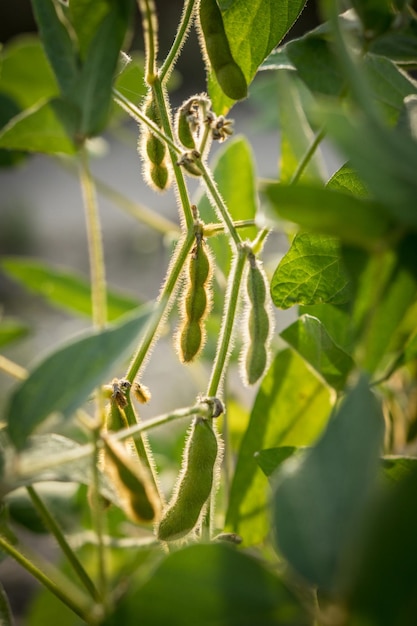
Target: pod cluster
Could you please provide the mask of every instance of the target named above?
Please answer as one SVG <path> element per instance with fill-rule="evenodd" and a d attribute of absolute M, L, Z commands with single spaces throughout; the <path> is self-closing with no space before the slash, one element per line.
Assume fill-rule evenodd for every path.
<path fill-rule="evenodd" d="M 197 526 L 203 515 L 206 503 L 210 495 L 215 478 L 215 474 L 219 453 L 218 439 L 210 421 L 197 416 L 193 422 L 187 436 L 180 475 L 171 500 L 163 514 L 157 530 L 157 536 L 162 541 L 178 540 L 188 534 Z"/>
<path fill-rule="evenodd" d="M 170 184 L 170 171 L 166 144 L 153 134 L 149 128 L 144 127 L 140 135 L 138 146 L 138 150 L 143 162 L 143 173 L 145 181 L 154 189 L 161 191 L 166 190 Z M 151 91 L 144 103 L 143 110 L 146 116 L 161 129 L 161 120 L 157 105 L 152 95 Z"/>
<path fill-rule="evenodd" d="M 269 360 L 269 344 L 273 328 L 272 313 L 268 295 L 268 281 L 262 266 L 251 252 L 248 257 L 249 265 L 247 276 L 245 298 L 246 302 L 243 327 L 246 334 L 241 355 L 241 374 L 245 384 L 252 385 L 257 382 L 266 370 Z"/>
<path fill-rule="evenodd" d="M 211 304 L 211 291 L 210 287 L 212 275 L 212 269 L 211 254 L 200 233 L 196 238 L 196 243 L 188 259 L 185 275 L 185 282 L 181 305 L 181 312 L 182 322 L 177 334 L 176 342 L 178 352 L 181 362 L 186 363 L 193 361 L 204 346 L 205 338 L 205 329 L 204 322 L 210 310 Z"/>

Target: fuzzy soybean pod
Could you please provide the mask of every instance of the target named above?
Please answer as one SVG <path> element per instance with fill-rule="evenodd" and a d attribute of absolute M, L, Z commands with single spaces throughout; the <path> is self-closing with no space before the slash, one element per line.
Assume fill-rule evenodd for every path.
<path fill-rule="evenodd" d="M 185 294 L 182 303 L 182 323 L 177 336 L 177 348 L 181 362 L 187 363 L 193 360 L 199 353 L 204 345 L 205 337 L 204 321 L 210 309 L 211 303 L 211 294 L 210 287 L 212 272 L 211 255 L 203 239 L 199 237 L 194 248 L 189 256 L 188 266 L 186 272 Z"/>
<path fill-rule="evenodd" d="M 249 254 L 249 267 L 247 276 L 246 293 L 245 330 L 247 334 L 245 338 L 241 359 L 241 371 L 244 381 L 249 385 L 256 383 L 266 370 L 269 358 L 269 342 L 273 325 L 268 297 L 268 287 L 267 278 L 261 266 L 253 254 Z"/>
<path fill-rule="evenodd" d="M 207 419 L 197 417 L 193 422 L 187 437 L 180 475 L 171 500 L 163 515 L 157 530 L 157 536 L 162 541 L 178 540 L 192 531 L 196 526 L 201 518 L 206 503 L 210 495 L 215 477 L 215 471 L 219 448 L 217 437 L 211 425 Z"/>
<path fill-rule="evenodd" d="M 141 133 L 138 145 L 138 149 L 143 161 L 143 174 L 146 182 L 153 188 L 157 190 L 162 191 L 168 188 L 170 184 L 170 178 L 168 166 L 166 145 L 149 130 L 144 128 Z M 145 101 L 144 110 L 147 117 L 159 127 L 161 127 L 160 119 L 156 104 L 151 93 Z"/>
<path fill-rule="evenodd" d="M 150 523 L 159 518 L 160 510 L 158 498 L 148 475 L 139 460 L 130 456 L 125 446 L 112 440 L 106 433 L 102 433 L 102 438 L 104 449 L 104 465 L 105 471 L 114 484 L 127 516 L 135 523 Z"/>
<path fill-rule="evenodd" d="M 234 59 L 232 55 L 224 27 L 222 15 L 216 0 L 201 0 L 200 5 L 199 14 L 200 24 L 205 44 L 206 51 L 212 68 L 216 76 L 217 80 L 223 91 L 227 96 L 235 100 L 239 100 L 247 97 L 247 82 L 241 69 Z"/>

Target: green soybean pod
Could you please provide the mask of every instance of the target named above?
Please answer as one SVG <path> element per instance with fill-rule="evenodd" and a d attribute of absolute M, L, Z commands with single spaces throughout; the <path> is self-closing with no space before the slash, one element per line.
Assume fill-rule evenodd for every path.
<path fill-rule="evenodd" d="M 190 255 L 186 274 L 185 295 L 181 304 L 182 308 L 181 314 L 182 318 L 182 323 L 177 335 L 177 349 L 181 362 L 186 363 L 194 360 L 204 346 L 205 336 L 204 322 L 210 309 L 211 303 L 211 295 L 210 286 L 212 273 L 211 266 L 211 254 L 203 240 L 200 237 Z"/>
<path fill-rule="evenodd" d="M 268 297 L 268 282 L 262 267 L 252 253 L 250 254 L 245 295 L 246 299 L 245 330 L 247 331 L 241 357 L 241 374 L 246 384 L 251 385 L 257 382 L 266 370 L 269 359 L 269 344 L 273 325 L 270 305 Z"/>
<path fill-rule="evenodd" d="M 143 175 L 146 182 L 153 188 L 157 190 L 162 191 L 168 188 L 170 184 L 170 174 L 168 166 L 166 145 L 147 128 L 143 128 L 141 132 L 138 144 L 138 151 L 141 156 L 143 163 Z M 161 127 L 160 117 L 154 100 L 150 91 L 144 105 L 143 109 L 147 117 L 159 127 Z"/>
<path fill-rule="evenodd" d="M 180 475 L 171 500 L 161 519 L 157 531 L 158 538 L 163 541 L 170 541 L 179 539 L 190 533 L 197 525 L 203 514 L 205 505 L 210 495 L 214 484 L 216 463 L 219 449 L 217 437 L 210 422 L 198 416 L 193 422 L 187 437 Z"/>
<path fill-rule="evenodd" d="M 134 523 L 147 523 L 152 522 L 159 518 L 160 512 L 158 499 L 151 482 L 139 459 L 135 460 L 129 456 L 126 448 L 121 444 L 114 441 L 103 432 L 102 439 L 104 447 L 104 467 L 106 472 L 116 488 L 126 514 Z"/>
<path fill-rule="evenodd" d="M 218 82 L 224 93 L 229 97 L 235 100 L 239 100 L 247 97 L 247 82 L 241 69 L 234 59 L 231 52 L 224 26 L 221 12 L 217 4 L 216 0 L 200 0 L 199 16 L 201 29 L 208 58 L 211 66 L 216 76 Z"/>

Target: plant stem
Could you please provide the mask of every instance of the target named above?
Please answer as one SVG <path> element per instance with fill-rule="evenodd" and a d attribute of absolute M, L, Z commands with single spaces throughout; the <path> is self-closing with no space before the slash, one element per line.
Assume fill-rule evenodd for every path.
<path fill-rule="evenodd" d="M 98 328 L 103 328 L 107 320 L 107 304 L 104 255 L 98 209 L 94 184 L 88 164 L 88 157 L 85 149 L 80 150 L 80 179 L 83 197 L 85 211 L 90 264 L 92 299 L 92 315 L 94 325 Z"/>
<path fill-rule="evenodd" d="M 59 525 L 49 511 L 33 486 L 27 486 L 27 491 L 37 511 L 46 527 L 55 537 L 59 545 L 81 581 L 94 600 L 98 602 L 100 601 L 98 592 L 93 582 L 71 547 L 68 543 Z"/>
<path fill-rule="evenodd" d="M 290 181 L 290 185 L 295 185 L 299 180 L 309 163 L 318 147 L 324 138 L 325 136 L 325 130 L 323 126 L 322 128 L 318 130 L 312 141 L 310 145 L 307 149 L 305 153 L 298 164 L 296 169 Z"/>
<path fill-rule="evenodd" d="M 146 59 L 146 75 L 145 79 L 148 84 L 152 82 L 156 75 L 156 64 L 157 42 L 157 20 L 154 2 L 153 0 L 139 0 L 138 3 L 142 17 L 142 21 Z"/>
<path fill-rule="evenodd" d="M 27 378 L 28 374 L 27 370 L 9 359 L 3 355 L 0 355 L 0 369 L 14 378 L 20 380 L 24 380 Z"/>
<path fill-rule="evenodd" d="M 58 570 L 47 563 L 42 564 L 42 570 L 34 563 L 32 559 L 23 554 L 21 550 L 10 544 L 8 540 L 0 535 L 0 548 L 3 550 L 68 607 L 83 620 L 88 624 L 92 625 L 97 624 L 99 620 L 99 616 L 94 616 L 94 606 L 91 611 L 91 600 L 87 597 L 77 588 Z"/>
<path fill-rule="evenodd" d="M 179 25 L 176 34 L 174 41 L 166 58 L 159 71 L 159 78 L 163 84 L 169 77 L 173 68 L 184 43 L 189 29 L 191 25 L 196 4 L 196 0 L 186 0 Z"/>
<path fill-rule="evenodd" d="M 247 255 L 247 252 L 244 247 L 240 247 L 234 261 L 233 266 L 228 281 L 228 290 L 226 294 L 225 304 L 221 330 L 216 352 L 215 361 L 212 370 L 207 392 L 207 396 L 217 396 L 223 378 L 224 372 L 230 353 L 230 348 L 233 337 L 233 332 L 239 298 L 241 282 Z"/>
<path fill-rule="evenodd" d="M 212 199 L 215 208 L 221 220 L 224 223 L 227 230 L 231 236 L 235 245 L 238 250 L 241 245 L 242 241 L 236 229 L 225 204 L 219 192 L 210 172 L 206 167 L 202 159 L 198 159 L 197 164 L 202 173 L 202 176 L 209 195 Z"/>
<path fill-rule="evenodd" d="M 93 449 L 94 451 L 92 459 L 93 480 L 92 483 L 92 517 L 94 529 L 97 537 L 97 549 L 98 577 L 99 591 L 104 603 L 107 603 L 109 597 L 105 555 L 106 551 L 104 541 L 104 525 L 103 508 L 99 488 L 99 471 L 98 466 L 100 450 L 100 446 L 99 442 L 101 442 L 100 433 L 101 428 L 96 428 L 92 430 L 93 438 Z"/>
<path fill-rule="evenodd" d="M 179 277 L 186 259 L 195 241 L 194 231 L 190 231 L 177 245 L 177 250 L 169 267 L 165 281 L 159 297 L 157 306 L 149 321 L 148 326 L 136 353 L 129 367 L 125 377 L 132 384 L 143 363 L 154 340 L 161 322 L 168 313 L 171 308 Z"/>

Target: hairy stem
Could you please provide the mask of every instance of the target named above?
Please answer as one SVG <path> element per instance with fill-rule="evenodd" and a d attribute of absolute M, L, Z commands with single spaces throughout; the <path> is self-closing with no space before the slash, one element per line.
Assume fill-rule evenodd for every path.
<path fill-rule="evenodd" d="M 195 9 L 197 5 L 196 0 L 186 0 L 183 10 L 181 18 L 174 41 L 166 58 L 159 71 L 159 77 L 162 83 L 166 82 L 168 79 L 174 66 L 180 52 L 187 36 L 188 31 L 192 23 Z"/>
<path fill-rule="evenodd" d="M 325 129 L 321 127 L 317 132 L 308 148 L 298 164 L 296 169 L 291 178 L 290 184 L 295 185 L 299 180 L 312 158 L 317 149 L 325 136 Z"/>
<path fill-rule="evenodd" d="M 142 16 L 142 20 L 146 61 L 146 83 L 151 84 L 156 76 L 156 58 L 158 45 L 157 34 L 158 25 L 154 2 L 153 0 L 138 0 L 138 5 Z"/>
<path fill-rule="evenodd" d="M 83 585 L 95 601 L 100 601 L 98 592 L 93 582 L 71 547 L 68 543 L 59 525 L 42 500 L 33 486 L 28 486 L 27 491 L 33 503 L 45 526 L 54 536 L 58 543 Z"/>

